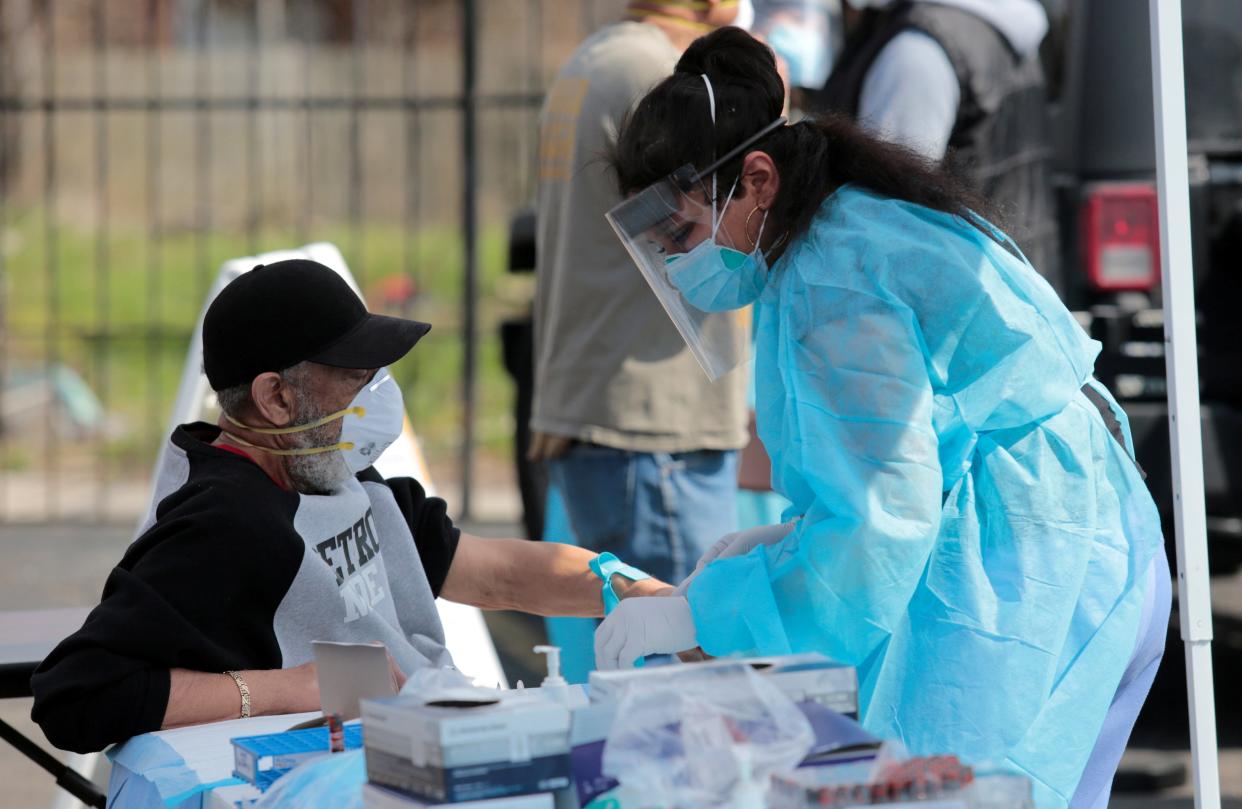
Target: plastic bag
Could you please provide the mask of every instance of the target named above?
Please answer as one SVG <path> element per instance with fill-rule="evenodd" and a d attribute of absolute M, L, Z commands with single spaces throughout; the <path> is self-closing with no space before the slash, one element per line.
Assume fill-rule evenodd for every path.
<path fill-rule="evenodd" d="M 329 806 L 333 809 L 363 809 L 362 788 L 367 779 L 364 752 L 359 749 L 342 753 L 328 754 L 304 762 L 276 780 L 259 801 L 254 805 L 255 809 L 297 809 L 310 806 Z"/>
<path fill-rule="evenodd" d="M 644 796 L 645 805 L 686 808 L 762 804 L 762 796 L 772 772 L 793 768 L 803 759 L 813 742 L 813 733 L 805 717 L 785 694 L 741 663 L 736 667 L 719 668 L 671 667 L 669 677 L 660 684 L 631 687 L 621 701 L 603 752 L 603 773 L 619 780 L 626 788 Z"/>

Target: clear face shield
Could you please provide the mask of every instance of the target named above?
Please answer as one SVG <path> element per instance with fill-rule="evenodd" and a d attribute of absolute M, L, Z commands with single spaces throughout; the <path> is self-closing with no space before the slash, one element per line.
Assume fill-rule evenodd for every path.
<path fill-rule="evenodd" d="M 749 307 L 735 308 L 729 303 L 758 296 L 746 294 L 744 286 L 754 278 L 743 265 L 758 249 L 752 244 L 735 245 L 718 225 L 737 187 L 732 188 L 721 206 L 716 205 L 715 172 L 786 122 L 783 116 L 756 133 L 699 173 L 690 163 L 612 208 L 605 216 L 707 375 L 713 381 L 749 360 L 751 323 Z M 737 272 L 717 272 L 721 266 Z"/>

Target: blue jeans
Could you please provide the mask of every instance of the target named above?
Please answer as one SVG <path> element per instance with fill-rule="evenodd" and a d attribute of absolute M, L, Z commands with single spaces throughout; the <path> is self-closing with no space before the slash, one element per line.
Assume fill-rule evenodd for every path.
<path fill-rule="evenodd" d="M 736 530 L 737 455 L 735 451 L 698 451 L 682 453 L 637 453 L 588 444 L 575 444 L 567 454 L 549 463 L 550 480 L 560 489 L 574 534 L 580 545 L 598 553 L 609 552 L 655 577 L 674 584 L 689 575 L 701 554 L 724 534 Z"/>

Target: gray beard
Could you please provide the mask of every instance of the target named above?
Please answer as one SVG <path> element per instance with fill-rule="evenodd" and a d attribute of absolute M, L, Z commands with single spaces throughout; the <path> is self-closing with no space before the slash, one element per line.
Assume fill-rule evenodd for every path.
<path fill-rule="evenodd" d="M 339 450 L 319 454 L 300 456 L 289 456 L 286 465 L 286 471 L 297 491 L 304 494 L 319 495 L 329 495 L 335 493 L 352 474 Z"/>
<path fill-rule="evenodd" d="M 297 491 L 304 494 L 319 495 L 329 495 L 335 493 L 352 474 L 340 450 L 313 454 L 285 456 L 286 472 Z M 307 448 L 331 445 L 339 440 L 339 422 L 333 422 L 292 436 L 296 448 Z M 315 405 L 307 391 L 299 386 L 296 390 L 298 412 L 302 415 L 298 423 L 309 423 L 325 416 L 328 412 Z"/>

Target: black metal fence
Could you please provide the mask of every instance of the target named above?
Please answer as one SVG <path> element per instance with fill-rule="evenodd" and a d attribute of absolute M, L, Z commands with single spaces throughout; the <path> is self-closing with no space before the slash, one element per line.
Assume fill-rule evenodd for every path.
<path fill-rule="evenodd" d="M 164 433 L 190 333 L 218 267 L 227 259 L 324 240 L 336 242 L 373 308 L 429 319 L 438 327 L 400 370 L 412 418 L 442 484 L 460 481 L 461 511 L 470 512 L 476 457 L 504 457 L 513 432 L 493 327 L 504 308 L 522 306 L 525 292 L 502 277 L 503 234 L 508 215 L 531 200 L 536 117 L 545 81 L 576 42 L 620 3 L 483 0 L 0 0 L 0 520 L 130 520 L 142 508 L 151 464 Z"/>

